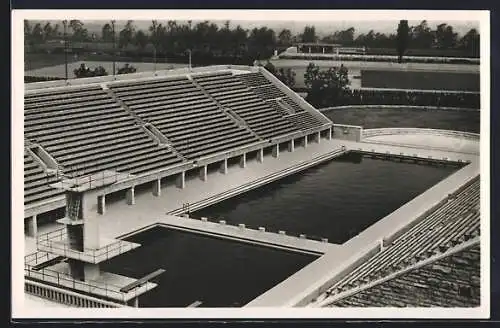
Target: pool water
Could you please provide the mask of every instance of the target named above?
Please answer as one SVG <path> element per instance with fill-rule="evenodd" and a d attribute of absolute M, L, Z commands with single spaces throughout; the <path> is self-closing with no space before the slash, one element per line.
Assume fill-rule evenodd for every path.
<path fill-rule="evenodd" d="M 400 207 L 457 170 L 458 166 L 433 166 L 425 164 L 414 164 L 367 158 L 357 153 L 351 153 L 254 190 L 191 213 L 192 217 L 206 217 L 212 221 L 222 220 L 235 225 L 243 223 L 252 228 L 265 227 L 267 231 L 285 230 L 290 235 L 304 234 L 315 239 L 328 238 L 329 242 L 342 244 L 368 227 Z"/>
<path fill-rule="evenodd" d="M 199 307 L 241 307 L 269 289 L 273 287 L 317 258 L 318 256 L 272 248 L 162 227 L 155 227 L 127 238 L 128 241 L 139 243 L 143 246 L 113 259 L 101 265 L 103 270 L 132 277 L 138 279 L 158 269 L 167 270 L 152 281 L 160 285 L 139 298 L 139 307 L 185 307 L 197 301 L 202 302 Z"/>

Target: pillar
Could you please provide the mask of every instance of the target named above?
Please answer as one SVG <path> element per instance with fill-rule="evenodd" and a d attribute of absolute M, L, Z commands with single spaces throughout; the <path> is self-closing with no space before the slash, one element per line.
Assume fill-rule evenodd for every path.
<path fill-rule="evenodd" d="M 316 135 L 316 143 L 318 143 L 319 145 L 321 137 L 319 130 L 315 135 Z"/>
<path fill-rule="evenodd" d="M 28 220 L 27 224 L 28 224 L 27 234 L 29 237 L 33 237 L 36 238 L 37 236 L 37 215 L 34 215 L 28 218 Z"/>
<path fill-rule="evenodd" d="M 311 47 L 308 47 L 308 50 L 310 54 L 311 52 Z"/>
<path fill-rule="evenodd" d="M 129 188 L 126 193 L 126 200 L 128 205 L 134 205 L 135 203 L 135 186 L 133 186 Z"/>
<path fill-rule="evenodd" d="M 180 189 L 184 189 L 185 187 L 185 171 L 182 171 L 179 175 L 176 180 L 176 187 Z"/>
<path fill-rule="evenodd" d="M 304 140 L 303 147 L 306 148 L 308 144 L 308 142 L 307 135 L 304 136 Z"/>
<path fill-rule="evenodd" d="M 98 205 L 98 213 L 102 215 L 106 214 L 105 213 L 105 195 L 101 195 L 97 197 Z"/>
<path fill-rule="evenodd" d="M 138 308 L 139 306 L 139 298 L 138 296 L 134 298 L 133 301 L 133 307 L 134 307 Z"/>
<path fill-rule="evenodd" d="M 151 183 L 153 184 L 152 187 L 153 190 L 152 191 L 153 195 L 157 197 L 161 196 L 161 178 L 159 178 L 155 180 Z"/>
<path fill-rule="evenodd" d="M 322 53 L 325 54 L 325 49 L 326 48 L 322 47 Z"/>
<path fill-rule="evenodd" d="M 84 269 L 85 277 L 85 281 L 97 280 L 100 276 L 100 271 L 99 264 L 85 263 Z"/>
<path fill-rule="evenodd" d="M 225 174 L 227 174 L 227 169 L 228 171 L 227 164 L 227 158 L 225 158 L 222 162 L 220 166 L 219 172 Z"/>
<path fill-rule="evenodd" d="M 327 140 L 331 140 L 332 138 L 332 128 L 329 128 L 327 131 Z"/>
<path fill-rule="evenodd" d="M 240 158 L 240 166 L 241 168 L 245 168 L 246 166 L 246 153 L 243 153 Z"/>
<path fill-rule="evenodd" d="M 295 147 L 293 146 L 295 146 L 294 143 L 294 139 L 291 139 L 288 144 L 288 150 L 289 152 L 293 152 Z"/>
<path fill-rule="evenodd" d="M 263 163 L 263 159 L 264 155 L 263 152 L 263 148 L 262 148 L 258 150 L 257 154 L 257 158 L 258 162 Z"/>
<path fill-rule="evenodd" d="M 272 152 L 272 156 L 275 158 L 279 158 L 279 152 L 280 152 L 279 148 L 279 144 L 275 144 L 273 147 Z"/>
<path fill-rule="evenodd" d="M 207 179 L 207 165 L 205 165 L 201 167 L 199 173 L 199 177 L 202 181 L 206 181 Z"/>

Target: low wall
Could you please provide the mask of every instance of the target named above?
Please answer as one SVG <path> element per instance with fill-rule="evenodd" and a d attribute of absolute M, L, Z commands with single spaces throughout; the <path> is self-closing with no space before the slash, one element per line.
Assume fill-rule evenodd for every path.
<path fill-rule="evenodd" d="M 360 142 L 362 138 L 363 134 L 363 129 L 361 126 L 347 125 L 337 124 L 333 124 L 333 130 L 332 137 L 336 139 L 356 141 L 356 142 Z"/>
<path fill-rule="evenodd" d="M 344 106 L 340 106 L 330 107 L 318 109 L 318 111 L 323 112 L 331 111 L 331 110 L 354 109 L 362 108 L 365 109 L 403 109 L 426 110 L 436 110 L 459 111 L 480 111 L 480 109 L 471 108 L 451 107 L 427 106 L 422 106 L 400 105 L 348 105 Z"/>
<path fill-rule="evenodd" d="M 363 138 L 367 137 L 371 137 L 385 135 L 399 135 L 410 134 L 429 135 L 433 135 L 450 137 L 466 139 L 479 141 L 480 135 L 476 133 L 465 132 L 461 131 L 445 130 L 436 129 L 418 128 L 377 128 L 375 129 L 367 129 L 363 130 Z"/>
<path fill-rule="evenodd" d="M 113 308 L 128 307 L 127 305 L 106 301 L 93 297 L 77 293 L 67 290 L 25 279 L 25 292 L 32 295 L 58 303 L 64 304 L 73 307 L 100 308 Z"/>

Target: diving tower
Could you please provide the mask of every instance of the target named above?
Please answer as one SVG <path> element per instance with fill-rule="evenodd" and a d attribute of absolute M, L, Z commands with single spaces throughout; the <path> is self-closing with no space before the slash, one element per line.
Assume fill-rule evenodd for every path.
<path fill-rule="evenodd" d="M 166 271 L 159 269 L 141 278 L 137 279 L 102 271 L 100 265 L 104 262 L 141 246 L 140 244 L 118 239 L 104 239 L 99 236 L 99 223 L 101 200 L 99 194 L 102 189 L 130 177 L 130 175 L 112 171 L 104 171 L 83 177 L 65 178 L 49 186 L 65 191 L 66 201 L 66 216 L 58 221 L 65 227 L 37 236 L 37 252 L 25 257 L 25 276 L 29 279 L 77 292 L 82 292 L 95 298 L 100 298 L 120 304 L 138 306 L 138 297 L 158 285 L 149 281 Z"/>

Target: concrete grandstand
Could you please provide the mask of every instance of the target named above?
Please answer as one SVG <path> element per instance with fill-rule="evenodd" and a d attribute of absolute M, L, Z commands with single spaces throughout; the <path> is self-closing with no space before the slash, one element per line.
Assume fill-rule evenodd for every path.
<path fill-rule="evenodd" d="M 106 288 L 93 279 L 83 279 L 86 287 L 80 288 L 59 282 L 62 276 L 67 281 L 78 280 L 62 268 L 61 262 L 72 257 L 65 254 L 55 262 L 52 247 L 41 247 L 62 226 L 54 221 L 62 218 L 67 196 L 63 190 L 53 187 L 62 181 L 95 177 L 109 170 L 120 173 L 120 179 L 95 188 L 99 188 L 83 211 L 99 224 L 98 236 L 82 236 L 85 241 L 92 237 L 94 249 L 101 249 L 107 240 L 121 240 L 127 235 L 154 225 L 163 225 L 283 248 L 298 249 L 320 255 L 318 259 L 245 305 L 249 307 L 270 306 L 324 307 L 351 306 L 423 306 L 474 307 L 480 305 L 479 262 L 480 215 L 479 206 L 479 134 L 426 129 L 382 129 L 364 130 L 359 126 L 335 124 L 261 67 L 211 66 L 115 76 L 26 84 L 25 91 L 24 205 L 26 254 L 25 292 L 50 301 L 78 307 L 114 307 L 139 306 L 139 289 L 150 282 L 121 279 L 120 290 L 136 289 L 136 298 L 110 298 L 89 290 Z M 238 226 L 189 218 L 189 212 L 262 185 L 351 151 L 360 152 L 365 156 L 402 161 L 463 165 L 458 171 L 343 244 L 308 239 L 306 235 L 294 236 Z M 109 201 L 118 194 L 127 204 Z M 176 179 L 173 188 L 164 184 L 169 178 Z M 218 171 L 211 174 L 207 168 L 216 164 Z M 71 249 L 70 243 L 63 237 L 59 242 Z M 238 165 L 231 166 L 230 159 L 237 159 Z M 188 175 L 194 172 L 197 178 L 189 180 Z"/>

